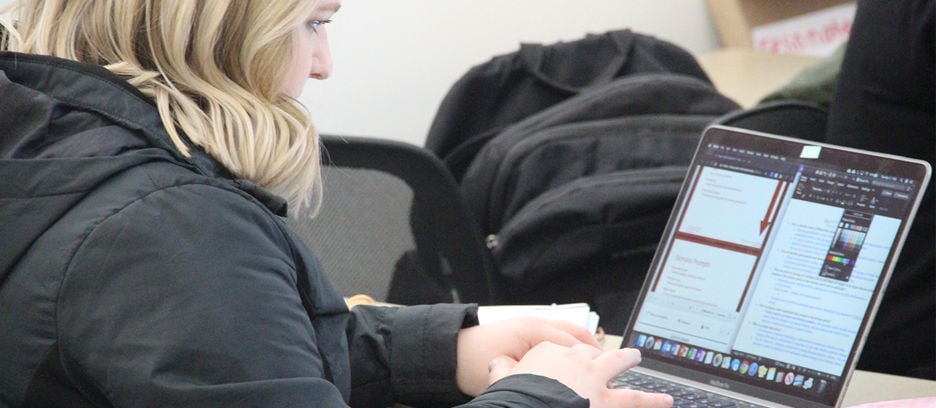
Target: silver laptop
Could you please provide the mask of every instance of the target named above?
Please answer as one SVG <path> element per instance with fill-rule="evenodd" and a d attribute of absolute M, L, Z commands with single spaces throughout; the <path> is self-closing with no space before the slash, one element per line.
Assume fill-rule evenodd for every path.
<path fill-rule="evenodd" d="M 713 125 L 704 132 L 623 338 L 623 346 L 641 349 L 643 363 L 615 381 L 615 386 L 655 390 L 674 394 L 680 406 L 838 407 L 932 170 L 926 162 Z M 659 379 L 693 387 L 688 389 Z"/>

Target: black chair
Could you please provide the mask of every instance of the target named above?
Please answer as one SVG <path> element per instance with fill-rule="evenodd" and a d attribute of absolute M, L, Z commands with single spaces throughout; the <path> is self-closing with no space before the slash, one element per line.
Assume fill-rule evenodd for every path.
<path fill-rule="evenodd" d="M 789 99 L 766 102 L 752 107 L 731 112 L 716 119 L 713 124 L 718 124 L 808 140 L 816 142 L 821 142 L 825 140 L 825 132 L 828 115 L 827 109 L 815 103 L 806 101 Z"/>
<path fill-rule="evenodd" d="M 473 302 L 488 304 L 494 300 L 497 273 L 480 230 L 469 213 L 462 194 L 453 178 L 438 158 L 423 148 L 399 142 L 361 137 L 330 136 L 322 136 L 324 197 L 322 210 L 316 218 L 292 217 L 286 222 L 319 257 L 328 276 L 344 295 L 366 294 L 380 301 L 401 304 L 421 304 L 441 302 Z"/>

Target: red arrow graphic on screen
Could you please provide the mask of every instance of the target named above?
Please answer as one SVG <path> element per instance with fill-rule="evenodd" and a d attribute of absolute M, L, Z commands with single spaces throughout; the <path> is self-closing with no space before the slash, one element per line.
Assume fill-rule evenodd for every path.
<path fill-rule="evenodd" d="M 771 225 L 770 219 L 773 212 L 781 191 L 782 187 L 782 181 L 778 181 L 778 183 L 772 198 L 768 209 L 765 215 L 763 220 L 760 221 L 760 233 L 763 234 L 767 227 Z"/>

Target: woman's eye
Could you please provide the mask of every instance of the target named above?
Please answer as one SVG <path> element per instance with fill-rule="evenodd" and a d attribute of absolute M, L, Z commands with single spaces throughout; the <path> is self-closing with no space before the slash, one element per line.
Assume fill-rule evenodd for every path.
<path fill-rule="evenodd" d="M 318 29 L 322 26 L 326 24 L 331 23 L 332 20 L 311 20 L 307 22 L 307 25 L 313 32 L 317 33 Z"/>

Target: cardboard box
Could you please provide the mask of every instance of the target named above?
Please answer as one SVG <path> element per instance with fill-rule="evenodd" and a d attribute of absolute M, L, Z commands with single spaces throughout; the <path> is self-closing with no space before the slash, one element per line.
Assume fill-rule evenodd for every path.
<path fill-rule="evenodd" d="M 765 50 L 777 53 L 790 53 L 810 55 L 823 55 L 826 51 L 812 51 L 808 49 L 812 43 L 820 42 L 827 46 L 831 43 L 847 37 L 853 15 L 855 0 L 806 0 L 786 1 L 764 0 L 708 0 L 708 6 L 721 38 L 723 47 L 739 47 Z M 755 33 L 759 35 L 757 41 L 752 37 Z"/>

